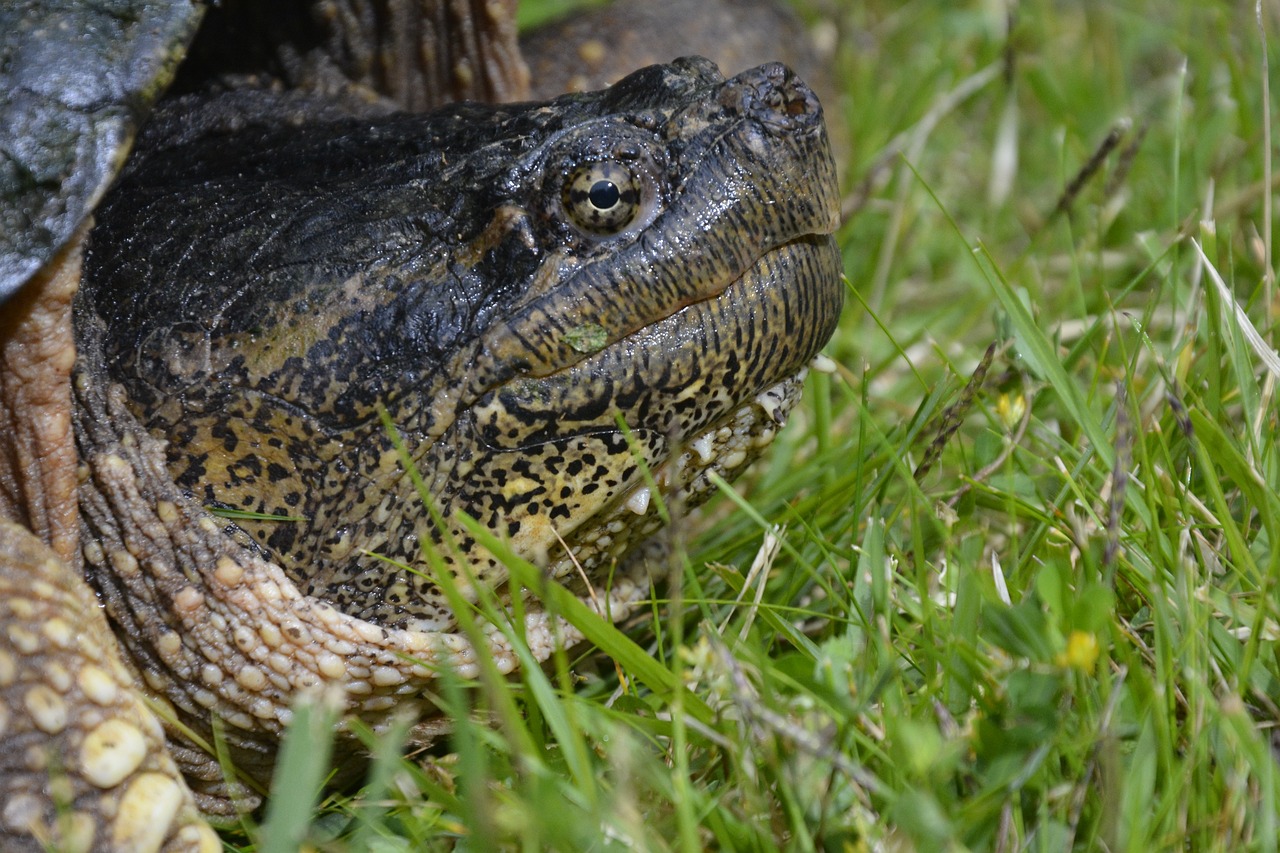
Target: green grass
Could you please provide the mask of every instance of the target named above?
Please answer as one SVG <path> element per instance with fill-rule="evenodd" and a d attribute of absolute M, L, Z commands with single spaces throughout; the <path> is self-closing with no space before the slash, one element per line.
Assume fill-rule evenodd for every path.
<path fill-rule="evenodd" d="M 1082 2 L 962 3 L 830 2 L 809 10 L 841 35 L 833 65 L 847 141 L 848 219 L 840 234 L 851 291 L 840 329 L 827 350 L 841 370 L 811 379 L 806 403 L 766 460 L 726 496 L 671 531 L 682 556 L 664 598 L 624 635 L 595 626 L 606 657 L 588 654 L 471 687 L 444 680 L 440 693 L 458 720 L 447 756 L 401 758 L 396 740 L 382 739 L 369 788 L 350 797 L 318 794 L 321 768 L 281 767 L 301 805 L 268 811 L 258 850 L 291 850 L 302 833 L 320 850 L 1135 850 L 1276 850 L 1280 836 L 1280 781 L 1272 742 L 1280 710 L 1280 441 L 1273 367 L 1280 305 L 1266 270 L 1270 251 L 1267 66 L 1252 3 Z M 1280 8 L 1263 4 L 1273 66 L 1280 37 Z M 981 384 L 965 389 L 990 344 L 996 346 Z"/>

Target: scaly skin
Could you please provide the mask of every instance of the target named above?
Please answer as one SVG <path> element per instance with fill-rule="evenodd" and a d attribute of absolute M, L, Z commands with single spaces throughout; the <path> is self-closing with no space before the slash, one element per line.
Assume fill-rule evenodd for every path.
<path fill-rule="evenodd" d="M 80 279 L 82 247 L 88 227 L 82 227 L 67 247 L 57 254 L 25 289 L 6 305 L 0 319 L 0 428 L 8 439 L 0 445 L 0 517 L 22 524 L 53 549 L 60 559 L 75 564 L 78 548 L 78 518 L 75 494 L 77 460 L 71 433 L 70 374 L 75 354 L 70 307 Z"/>
<path fill-rule="evenodd" d="M 81 448 L 89 475 L 81 487 L 81 507 L 94 537 L 84 548 L 89 572 L 97 578 L 109 617 L 122 628 L 143 683 L 166 696 L 178 719 L 208 737 L 210 710 L 223 719 L 225 744 L 237 770 L 262 784 L 269 780 L 276 743 L 290 719 L 293 697 L 311 690 L 337 689 L 345 710 L 377 730 L 395 715 L 430 709 L 420 695 L 446 664 L 465 678 L 474 677 L 476 654 L 486 654 L 506 673 L 519 662 L 503 636 L 494 631 L 488 648 L 478 653 L 459 633 L 392 630 L 346 615 L 321 600 L 303 595 L 279 566 L 262 558 L 176 487 L 164 464 L 162 445 L 135 426 L 117 431 L 132 421 L 118 393 L 100 394 L 101 387 L 81 380 L 76 387 Z M 245 787 L 229 789 L 215 757 L 173 731 L 174 753 L 206 814 L 230 816 L 258 804 L 258 799 Z M 571 627 L 553 625 L 536 605 L 527 614 L 525 629 L 532 650 L 541 660 L 551 652 L 555 629 L 570 643 L 582 639 Z M 603 601 L 613 618 L 624 618 L 648 587 L 620 578 Z M 355 749 L 354 741 L 345 737 L 337 753 Z"/>
<path fill-rule="evenodd" d="M 201 0 L 89 3 L 76 0 L 18 0 L 0 10 L 0 162 L 0 300 L 8 300 L 0 312 L 0 850 L 221 850 L 221 845 L 197 813 L 149 706 L 159 698 L 143 696 L 137 672 L 125 662 L 94 593 L 83 581 L 76 503 L 77 457 L 71 433 L 71 298 L 78 281 L 86 219 L 124 161 L 136 127 L 168 84 L 205 9 Z M 400 21 L 393 29 L 377 29 L 353 4 L 327 4 L 341 15 L 315 18 L 330 49 L 379 77 L 363 82 L 373 90 L 400 98 L 403 107 L 425 94 L 439 102 L 484 91 L 518 97 L 527 78 L 514 38 L 514 0 L 393 0 L 382 8 Z M 295 73 L 316 75 L 326 60 L 318 48 Z M 330 74 L 328 83 L 338 88 L 351 82 Z M 386 32 L 395 32 L 395 44 L 376 42 Z M 280 18 L 278 4 L 270 4 L 273 24 Z"/>
<path fill-rule="evenodd" d="M 0 776 L 5 794 L 0 802 L 0 845 L 6 850 L 220 851 L 221 843 L 202 818 L 168 751 L 164 730 L 138 694 L 135 675 L 127 667 L 98 602 L 79 576 L 28 530 L 12 522 L 0 521 L 0 625 L 7 626 L 0 634 Z"/>

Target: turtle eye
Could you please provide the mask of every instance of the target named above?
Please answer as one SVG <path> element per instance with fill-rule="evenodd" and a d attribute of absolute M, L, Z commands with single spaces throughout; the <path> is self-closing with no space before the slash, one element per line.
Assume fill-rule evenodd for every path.
<path fill-rule="evenodd" d="M 573 172 L 563 186 L 562 195 L 563 208 L 574 225 L 591 235 L 609 236 L 619 233 L 635 220 L 642 206 L 641 184 L 634 172 L 627 166 L 613 162 L 599 162 L 580 167 Z"/>

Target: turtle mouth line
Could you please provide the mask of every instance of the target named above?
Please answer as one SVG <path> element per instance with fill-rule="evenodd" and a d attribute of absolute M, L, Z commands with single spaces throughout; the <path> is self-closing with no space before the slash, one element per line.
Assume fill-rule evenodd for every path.
<path fill-rule="evenodd" d="M 835 252 L 834 229 L 800 234 L 780 242 L 760 252 L 741 272 L 734 276 L 726 276 L 720 284 L 706 288 L 694 297 L 674 302 L 668 313 L 653 318 L 643 324 L 634 327 L 620 337 L 592 351 L 586 360 L 614 350 L 636 349 L 637 342 L 643 340 L 646 333 L 663 323 L 667 323 L 687 309 L 710 304 L 720 300 L 728 300 L 745 305 L 754 304 L 767 295 L 760 290 L 773 284 L 788 292 L 788 296 L 812 296 L 824 285 L 818 277 L 805 278 L 799 275 L 780 281 L 770 275 L 770 266 L 779 259 L 799 253 L 821 252 L 824 246 Z M 565 375 L 581 368 L 584 362 L 578 361 L 544 373 L 528 373 L 523 377 L 539 380 Z M 825 336 L 815 349 L 825 342 Z"/>
<path fill-rule="evenodd" d="M 674 314 L 687 307 L 715 300 L 730 292 L 753 287 L 753 283 L 760 281 L 762 271 L 767 269 L 770 263 L 782 256 L 802 251 L 812 251 L 824 244 L 834 245 L 834 230 L 823 230 L 799 234 L 775 244 L 759 252 L 749 264 L 736 276 L 726 277 L 722 285 L 709 288 L 694 298 L 681 303 L 670 313 Z M 805 281 L 796 279 L 785 282 L 784 286 L 790 290 L 800 288 L 821 286 L 820 281 Z M 753 298 L 753 295 L 744 294 L 742 298 Z"/>
<path fill-rule="evenodd" d="M 490 391 L 471 408 L 473 413 L 499 403 L 517 423 L 514 429 L 481 428 L 479 440 L 493 451 L 528 449 L 578 436 L 617 432 L 619 413 L 632 430 L 687 437 L 700 435 L 724 416 L 807 365 L 829 338 L 842 304 L 838 249 L 831 235 L 799 236 L 759 255 L 747 269 L 707 297 L 671 308 L 664 316 L 600 348 L 579 361 L 548 374 L 519 376 Z"/>
<path fill-rule="evenodd" d="M 653 331 L 665 324 L 676 323 L 683 312 L 716 306 L 722 311 L 739 317 L 766 309 L 768 302 L 821 302 L 835 290 L 834 310 L 813 318 L 820 328 L 834 322 L 843 302 L 840 286 L 839 253 L 832 230 L 797 235 L 762 251 L 736 276 L 726 277 L 721 285 L 708 289 L 696 297 L 676 303 L 669 313 L 639 327 L 603 348 L 592 357 L 614 350 L 636 352 L 654 344 Z M 830 329 L 824 335 L 817 329 L 789 324 L 789 328 L 777 329 L 767 326 L 759 332 L 764 344 L 779 336 L 796 336 L 808 342 L 797 348 L 811 351 L 793 359 L 790 365 L 776 365 L 770 377 L 759 377 L 764 387 L 782 381 L 815 356 L 830 336 Z M 836 258 L 834 267 L 824 270 L 806 268 L 805 263 L 821 263 L 823 256 Z M 580 366 L 581 362 L 555 372 L 564 373 Z M 745 404 L 750 395 L 735 395 Z M 703 328 L 704 337 L 711 338 L 712 334 Z"/>
<path fill-rule="evenodd" d="M 735 277 L 727 278 L 723 286 L 709 289 L 695 298 L 681 303 L 670 313 L 674 314 L 689 306 L 714 300 L 736 287 L 749 286 L 752 279 L 758 276 L 761 269 L 770 260 L 786 253 L 795 251 L 802 246 L 809 246 L 827 240 L 834 240 L 834 229 L 800 234 L 780 242 L 760 252 L 751 264 Z"/>

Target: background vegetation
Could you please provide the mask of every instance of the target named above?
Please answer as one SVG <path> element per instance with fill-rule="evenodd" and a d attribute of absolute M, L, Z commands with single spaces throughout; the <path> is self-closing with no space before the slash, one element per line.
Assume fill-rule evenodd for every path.
<path fill-rule="evenodd" d="M 803 11 L 835 49 L 830 63 L 841 92 L 832 117 L 845 125 L 846 223 L 840 233 L 849 285 L 847 313 L 828 351 L 838 372 L 812 377 L 807 403 L 754 474 L 672 534 L 683 547 L 664 599 L 624 636 L 595 628 L 610 657 L 564 657 L 511 683 L 493 677 L 463 698 L 460 684 L 442 684 L 443 698 L 460 709 L 447 756 L 397 758 L 398 741 L 382 741 L 370 786 L 353 798 L 331 796 L 312 814 L 319 770 L 287 760 L 256 849 L 290 850 L 300 835 L 323 850 L 858 850 L 1277 849 L 1280 814 L 1274 727 L 1279 718 L 1280 448 L 1276 390 L 1279 305 L 1274 287 L 1269 73 L 1280 39 L 1280 4 L 1232 2 L 902 2 L 814 0 Z"/>

